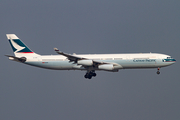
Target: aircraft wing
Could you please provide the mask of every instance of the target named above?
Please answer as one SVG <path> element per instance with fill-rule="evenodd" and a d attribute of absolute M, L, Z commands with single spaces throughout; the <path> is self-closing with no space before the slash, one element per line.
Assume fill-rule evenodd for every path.
<path fill-rule="evenodd" d="M 56 48 L 53 49 L 57 52 L 57 53 L 66 57 L 67 57 L 70 62 L 72 62 L 76 63 L 81 60 L 90 60 L 90 59 L 76 56 L 75 55 L 71 55 L 60 51 Z M 108 64 L 108 63 L 96 61 L 92 60 L 93 64 L 94 65 L 107 64 Z M 85 65 L 84 64 L 84 66 L 85 66 Z"/>
<path fill-rule="evenodd" d="M 53 49 L 57 52 L 57 53 L 66 57 L 69 59 L 69 62 L 74 62 L 74 64 L 82 65 L 83 67 L 87 68 L 91 66 L 92 66 L 99 69 L 103 70 L 114 71 L 112 70 L 118 71 L 118 69 L 122 69 L 122 66 L 116 63 L 113 63 L 109 62 L 111 63 L 101 61 L 97 61 L 90 59 L 77 56 L 68 54 L 66 53 L 64 53 L 60 51 L 56 48 Z"/>
<path fill-rule="evenodd" d="M 57 48 L 54 48 L 54 49 L 57 53 L 66 57 L 67 57 L 70 62 L 75 62 L 76 64 L 78 60 L 82 60 L 87 58 L 84 58 L 72 55 L 59 51 Z"/>

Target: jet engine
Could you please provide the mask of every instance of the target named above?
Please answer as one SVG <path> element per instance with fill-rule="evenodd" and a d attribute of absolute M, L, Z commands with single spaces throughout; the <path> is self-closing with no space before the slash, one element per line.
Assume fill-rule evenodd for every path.
<path fill-rule="evenodd" d="M 102 70 L 113 70 L 114 68 L 113 64 L 102 64 L 104 65 L 99 65 L 98 68 Z"/>
<path fill-rule="evenodd" d="M 77 63 L 78 65 L 91 66 L 93 65 L 93 61 L 91 60 L 81 60 L 77 61 Z"/>

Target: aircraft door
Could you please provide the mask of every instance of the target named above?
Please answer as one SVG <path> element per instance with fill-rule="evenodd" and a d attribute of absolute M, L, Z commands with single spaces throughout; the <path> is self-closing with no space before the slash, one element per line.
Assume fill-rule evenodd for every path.
<path fill-rule="evenodd" d="M 130 62 L 130 56 L 126 56 L 126 62 Z"/>
<path fill-rule="evenodd" d="M 41 57 L 37 57 L 38 59 L 38 61 L 42 61 L 42 58 Z"/>

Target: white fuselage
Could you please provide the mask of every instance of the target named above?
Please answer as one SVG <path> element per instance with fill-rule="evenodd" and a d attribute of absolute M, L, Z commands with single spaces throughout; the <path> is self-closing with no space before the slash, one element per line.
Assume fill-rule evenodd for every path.
<path fill-rule="evenodd" d="M 86 78 L 91 79 L 91 78 L 96 76 L 95 70 L 102 70 L 107 71 L 116 72 L 121 69 L 127 69 L 148 68 L 158 68 L 157 74 L 161 74 L 160 73 L 159 71 L 161 67 L 169 66 L 177 61 L 168 55 L 155 53 L 154 53 L 124 54 L 86 54 L 78 55 L 74 54 L 72 55 L 65 53 L 61 51 L 56 48 L 54 48 L 55 52 L 60 55 L 41 55 L 37 54 L 34 52 L 28 47 L 14 34 L 6 34 L 6 35 L 11 46 L 15 56 L 9 55 L 5 55 L 11 60 L 38 67 L 49 69 L 58 70 L 85 70 L 88 72 L 83 76 Z"/>
<path fill-rule="evenodd" d="M 94 54 L 86 55 L 88 54 L 77 55 L 75 56 L 91 59 L 95 61 L 102 62 L 107 62 L 109 63 L 121 65 L 122 66 L 118 68 L 113 70 L 113 71 L 117 71 L 119 69 L 128 69 L 147 68 L 158 68 L 167 66 L 172 64 L 176 61 L 168 55 L 155 53 L 141 53 L 137 54 Z M 26 56 L 27 60 L 25 63 L 26 64 L 43 68 L 59 70 L 85 70 L 89 69 L 94 70 L 101 70 L 101 69 L 90 67 L 84 68 L 77 64 L 78 63 L 71 62 L 65 57 L 61 55 L 50 55 L 50 56 L 43 55 L 41 56 L 35 56 L 37 57 L 30 56 Z"/>

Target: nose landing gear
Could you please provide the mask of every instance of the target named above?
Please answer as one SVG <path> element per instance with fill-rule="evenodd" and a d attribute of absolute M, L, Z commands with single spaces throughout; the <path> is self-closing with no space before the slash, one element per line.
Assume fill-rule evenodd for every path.
<path fill-rule="evenodd" d="M 160 72 L 160 68 L 157 68 L 157 73 L 159 76 Z"/>
<path fill-rule="evenodd" d="M 87 80 L 88 77 L 88 79 L 92 79 L 91 78 L 96 76 L 96 75 L 95 71 L 89 71 L 91 72 L 87 72 L 84 76 Z"/>

